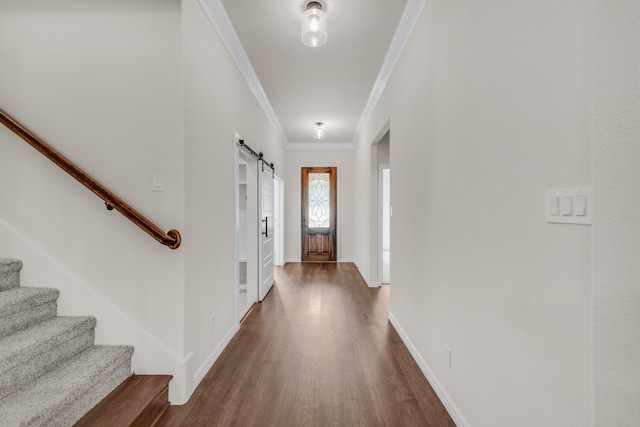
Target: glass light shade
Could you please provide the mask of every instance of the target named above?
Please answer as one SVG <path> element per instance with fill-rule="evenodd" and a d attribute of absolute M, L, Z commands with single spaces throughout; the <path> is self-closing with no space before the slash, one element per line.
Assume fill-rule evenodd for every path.
<path fill-rule="evenodd" d="M 301 23 L 302 40 L 304 44 L 310 47 L 318 47 L 324 45 L 327 40 L 327 23 L 326 14 L 320 9 L 312 7 L 303 13 Z"/>
<path fill-rule="evenodd" d="M 322 123 L 316 123 L 316 126 L 314 130 L 313 137 L 314 139 L 318 139 L 318 140 L 326 138 L 325 137 L 325 135 Z"/>

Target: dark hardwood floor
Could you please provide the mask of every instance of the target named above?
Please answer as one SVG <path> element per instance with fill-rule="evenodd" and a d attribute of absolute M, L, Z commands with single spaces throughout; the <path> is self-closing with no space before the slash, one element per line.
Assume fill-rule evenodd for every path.
<path fill-rule="evenodd" d="M 305 263 L 288 265 L 276 269 L 276 284 L 263 303 L 257 305 L 244 321 L 237 333 L 185 405 L 169 407 L 160 421 L 159 426 L 407 426 L 456 426 L 453 422 L 387 318 L 389 309 L 389 286 L 369 289 L 352 263 Z"/>

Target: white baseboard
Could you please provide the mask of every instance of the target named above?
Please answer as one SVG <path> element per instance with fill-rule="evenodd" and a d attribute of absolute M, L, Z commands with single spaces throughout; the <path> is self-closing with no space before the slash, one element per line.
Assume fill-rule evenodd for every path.
<path fill-rule="evenodd" d="M 371 282 L 369 282 L 368 285 L 371 288 L 376 288 L 381 286 L 382 284 L 382 283 L 375 281 Z"/>
<path fill-rule="evenodd" d="M 457 427 L 471 427 L 446 391 L 424 359 L 418 351 L 391 312 L 389 314 L 389 320 L 409 350 L 414 359 L 438 396 L 452 418 Z"/>
<path fill-rule="evenodd" d="M 198 370 L 197 370 L 193 376 L 193 391 L 197 387 L 202 380 L 206 374 L 211 368 L 220 355 L 224 350 L 231 340 L 239 330 L 239 325 L 235 324 L 229 331 L 208 357 Z"/>
<path fill-rule="evenodd" d="M 357 263 L 355 263 L 356 267 L 358 270 L 361 276 L 367 285 L 367 286 L 371 288 L 376 287 L 376 285 L 371 281 L 370 280 L 367 274 L 359 267 Z"/>
<path fill-rule="evenodd" d="M 288 263 L 297 263 L 301 262 L 301 259 L 299 258 L 287 258 L 289 259 L 285 259 L 285 264 Z"/>

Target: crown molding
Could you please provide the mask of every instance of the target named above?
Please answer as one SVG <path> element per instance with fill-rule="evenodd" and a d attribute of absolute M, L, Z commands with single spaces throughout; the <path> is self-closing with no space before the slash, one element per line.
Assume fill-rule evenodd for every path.
<path fill-rule="evenodd" d="M 354 147 L 359 143 L 366 124 L 369 120 L 382 95 L 384 90 L 411 35 L 417 23 L 428 0 L 407 0 L 404 10 L 402 14 L 397 28 L 389 47 L 377 78 L 375 82 L 353 137 L 352 144 Z"/>
<path fill-rule="evenodd" d="M 286 145 L 286 149 L 291 150 L 351 150 L 355 148 L 355 144 L 348 142 L 339 142 L 337 143 L 289 143 Z"/>
<path fill-rule="evenodd" d="M 364 128 L 376 106 L 415 27 L 428 0 L 407 0 L 396 31 L 388 49 L 380 70 L 360 119 L 351 143 L 289 143 L 283 128 L 273 109 L 233 26 L 220 0 L 198 0 L 201 6 L 244 78 L 255 97 L 274 129 L 283 146 L 288 149 L 353 149 L 360 142 Z"/>
<path fill-rule="evenodd" d="M 220 0 L 198 0 L 201 6 L 245 80 L 268 119 L 271 123 L 276 133 L 282 144 L 286 147 L 288 146 L 288 141 L 285 133 L 273 109 L 235 30 L 225 9 Z"/>

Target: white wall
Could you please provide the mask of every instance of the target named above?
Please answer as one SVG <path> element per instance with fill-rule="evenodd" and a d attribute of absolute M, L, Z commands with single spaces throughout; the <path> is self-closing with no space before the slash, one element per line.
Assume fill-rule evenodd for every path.
<path fill-rule="evenodd" d="M 180 49 L 180 7 L 177 1 L 159 0 L 71 2 L 67 0 L 0 2 L 0 106 L 166 230 L 173 228 L 183 231 L 183 175 Z M 163 247 L 115 211 L 107 212 L 103 202 L 75 181 L 2 126 L 0 130 L 0 256 L 24 259 L 23 283 L 32 286 L 53 286 L 61 289 L 59 314 L 89 314 L 98 316 L 97 343 L 136 344 L 132 367 L 138 372 L 171 372 L 179 378 L 183 360 L 183 249 L 173 251 Z M 166 191 L 158 194 L 151 191 L 153 172 L 164 173 Z"/>
<path fill-rule="evenodd" d="M 286 151 L 285 217 L 285 262 L 299 262 L 301 258 L 301 231 L 300 227 L 301 211 L 301 167 L 310 166 L 336 166 L 338 177 L 338 261 L 345 262 L 354 262 L 354 242 L 355 236 L 353 230 L 354 216 L 353 212 L 354 198 L 353 165 L 354 150 L 346 150 L 321 149 L 307 150 L 291 149 Z"/>
<path fill-rule="evenodd" d="M 391 132 L 393 216 L 391 233 L 394 272 L 391 309 L 396 321 L 458 409 L 459 421 L 479 426 L 583 426 L 591 424 L 591 226 L 551 225 L 544 222 L 544 189 L 590 185 L 591 9 L 582 1 L 501 2 L 497 1 L 471 2 L 430 0 L 356 149 L 356 257 L 364 266 L 371 258 L 367 232 L 373 226 L 364 219 L 370 209 L 372 146 L 388 121 Z M 452 349 L 452 365 L 449 369 L 444 345 Z"/>
<path fill-rule="evenodd" d="M 220 349 L 220 344 L 227 341 L 237 326 L 235 316 L 235 240 L 234 181 L 235 153 L 234 136 L 237 132 L 255 151 L 262 151 L 269 162 L 273 162 L 278 172 L 285 162 L 284 148 L 209 21 L 196 0 L 183 0 L 185 124 L 185 205 L 186 224 L 185 237 L 189 241 L 185 248 L 186 263 L 185 298 L 185 347 L 194 354 L 188 365 L 188 378 L 201 375 Z M 214 329 L 210 330 L 210 318 L 215 315 Z"/>
<path fill-rule="evenodd" d="M 596 203 L 593 230 L 593 365 L 594 426 L 623 426 L 640 425 L 640 297 L 640 197 L 638 191 L 640 187 L 640 51 L 640 3 L 635 0 L 611 1 L 595 0 L 594 5 L 594 47 L 592 147 L 593 153 L 593 183 Z"/>

